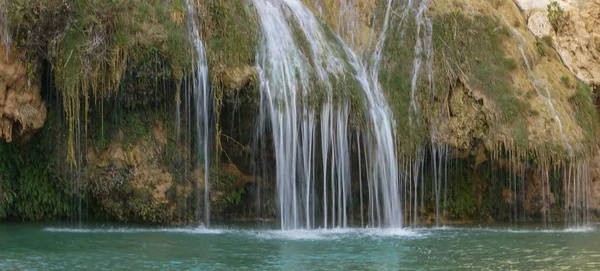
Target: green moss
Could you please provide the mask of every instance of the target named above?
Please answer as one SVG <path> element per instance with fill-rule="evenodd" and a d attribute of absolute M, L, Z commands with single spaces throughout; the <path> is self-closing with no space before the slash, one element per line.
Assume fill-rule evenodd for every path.
<path fill-rule="evenodd" d="M 595 145 L 597 141 L 596 142 L 598 127 L 598 113 L 594 103 L 595 98 L 591 87 L 583 82 L 579 81 L 576 87 L 576 91 L 574 95 L 570 97 L 570 101 L 575 109 L 577 121 L 583 130 L 585 139 L 585 142 L 591 146 Z"/>
<path fill-rule="evenodd" d="M 515 95 L 516 91 L 512 88 L 512 78 L 511 71 L 517 67 L 514 60 L 505 57 L 501 47 L 502 41 L 510 36 L 508 31 L 498 20 L 485 16 L 468 17 L 461 13 L 450 13 L 433 18 L 435 58 L 436 72 L 436 83 L 442 94 L 457 80 L 466 80 L 469 86 L 482 92 L 490 101 L 496 105 L 501 117 L 500 122 L 513 122 L 525 107 Z"/>
<path fill-rule="evenodd" d="M 471 159 L 458 159 L 457 161 L 453 161 L 454 166 L 448 173 L 448 178 L 453 181 L 448 183 L 447 199 L 446 208 L 449 213 L 449 219 L 461 219 L 472 218 L 477 214 L 478 208 L 478 202 L 476 190 L 474 190 L 475 181 L 472 174 L 469 174 L 469 170 L 468 166 L 472 163 Z"/>
<path fill-rule="evenodd" d="M 400 155 L 414 155 L 419 148 L 428 142 L 429 136 L 426 117 L 430 114 L 429 84 L 426 79 L 426 71 L 422 70 L 417 85 L 415 100 L 418 106 L 419 110 L 415 112 L 412 108 L 411 104 L 412 96 L 412 90 L 413 62 L 415 55 L 414 49 L 416 41 L 416 26 L 414 18 L 414 14 L 409 14 L 402 27 L 395 27 L 401 24 L 400 20 L 395 15 L 390 23 L 390 27 L 386 41 L 383 48 L 382 63 L 379 78 L 393 112 L 399 130 L 398 151 Z M 424 61 L 423 66 L 426 65 Z"/>
<path fill-rule="evenodd" d="M 211 78 L 216 79 L 219 73 L 230 68 L 246 65 L 254 65 L 259 36 L 258 32 L 260 28 L 255 14 L 251 13 L 251 9 L 246 1 L 236 0 L 219 0 L 215 1 L 206 1 L 204 9 L 208 10 L 209 18 L 204 18 L 207 35 L 208 52 L 209 64 L 211 68 Z"/>
<path fill-rule="evenodd" d="M 162 57 L 169 60 L 168 64 L 176 81 L 180 78 L 185 70 L 189 70 L 191 52 L 191 48 L 183 27 L 184 14 L 181 1 L 143 0 L 125 1 L 77 0 L 73 1 L 63 0 L 19 0 L 11 3 L 11 24 L 14 28 L 13 32 L 22 48 L 36 59 L 38 56 L 51 62 L 53 67 L 56 87 L 62 92 L 69 132 L 69 160 L 74 162 L 73 134 L 77 122 L 82 118 L 87 122 L 87 116 L 93 100 L 99 100 L 109 97 L 115 93 L 126 70 L 130 54 L 134 55 L 142 48 L 156 51 Z"/>
<path fill-rule="evenodd" d="M 536 44 L 535 42 L 536 48 L 540 56 L 546 56 L 546 50 L 547 52 L 546 45 L 544 43 L 539 40 L 536 40 Z"/>
<path fill-rule="evenodd" d="M 71 185 L 61 172 L 58 156 L 48 154 L 57 150 L 56 146 L 61 141 L 56 126 L 45 125 L 42 131 L 33 136 L 29 142 L 24 145 L 0 142 L 0 219 L 15 219 L 31 221 L 64 219 L 71 217 L 73 209 L 71 203 L 73 199 Z M 48 122 L 52 123 L 56 118 L 55 112 L 49 111 Z"/>
<path fill-rule="evenodd" d="M 549 35 L 545 35 L 542 37 L 542 41 L 548 46 L 552 46 L 553 42 L 552 37 Z"/>
<path fill-rule="evenodd" d="M 529 135 L 528 126 L 524 119 L 522 118 L 518 118 L 511 127 L 511 133 L 512 137 L 514 140 L 515 145 L 522 147 L 527 147 L 529 144 Z"/>
<path fill-rule="evenodd" d="M 564 75 L 560 77 L 561 81 L 565 87 L 570 88 L 571 88 L 571 84 L 570 79 L 568 76 Z"/>
<path fill-rule="evenodd" d="M 414 153 L 414 150 L 428 141 L 430 125 L 447 114 L 447 102 L 452 89 L 458 84 L 465 84 L 471 89 L 478 91 L 486 96 L 486 102 L 491 103 L 500 117 L 497 123 L 487 123 L 491 126 L 504 123 L 512 123 L 523 117 L 528 107 L 520 100 L 513 88 L 511 71 L 519 68 L 515 59 L 505 57 L 501 43 L 511 35 L 499 20 L 486 16 L 476 15 L 471 17 L 459 12 L 440 14 L 432 18 L 433 33 L 432 35 L 434 63 L 433 69 L 435 88 L 432 92 L 425 65 L 426 57 L 422 56 L 423 65 L 416 86 L 414 99 L 418 109 L 415 113 L 411 107 L 412 93 L 412 65 L 415 55 L 416 28 L 413 16 L 408 15 L 401 28 L 395 28 L 393 21 L 384 49 L 384 56 L 380 78 L 392 107 L 399 126 L 402 127 L 401 153 Z"/>

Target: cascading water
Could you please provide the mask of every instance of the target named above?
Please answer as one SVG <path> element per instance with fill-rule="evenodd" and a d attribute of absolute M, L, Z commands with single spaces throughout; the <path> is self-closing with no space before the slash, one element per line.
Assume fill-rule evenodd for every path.
<path fill-rule="evenodd" d="M 552 116 L 555 120 L 557 124 L 562 138 L 567 148 L 568 153 L 571 157 L 574 155 L 572 146 L 570 144 L 568 139 L 564 133 L 562 123 L 560 118 L 552 102 L 552 99 L 546 82 L 537 79 L 532 71 L 526 54 L 524 50 L 523 44 L 519 44 L 519 49 L 525 62 L 529 79 L 537 94 L 546 104 Z M 543 87 L 545 94 L 541 93 L 540 88 L 537 84 L 543 84 L 542 88 Z M 514 32 L 518 33 L 517 31 L 513 29 Z"/>
<path fill-rule="evenodd" d="M 202 163 L 204 168 L 203 174 L 204 178 L 204 224 L 207 228 L 210 224 L 209 176 L 210 174 L 209 161 L 209 145 L 211 121 L 212 96 L 208 80 L 208 68 L 206 52 L 200 36 L 196 21 L 196 15 L 194 7 L 190 0 L 186 0 L 186 4 L 189 29 L 195 52 L 193 63 L 193 67 L 195 71 L 192 78 L 193 103 L 195 111 L 196 145 L 196 152 L 199 168 Z M 200 198 L 199 179 L 196 183 L 196 220 L 200 222 Z"/>
<path fill-rule="evenodd" d="M 351 204 L 349 196 L 351 190 L 350 169 L 349 103 L 348 99 L 334 100 L 334 94 L 343 91 L 332 86 L 332 81 L 344 79 L 345 74 L 354 74 L 365 98 L 366 115 L 370 126 L 364 131 L 365 156 L 371 212 L 369 214 L 371 226 L 400 227 L 402 223 L 394 138 L 394 123 L 389 109 L 377 81 L 377 75 L 385 33 L 381 37 L 368 69 L 356 55 L 338 37 L 328 40 L 326 31 L 309 9 L 298 0 L 253 0 L 259 15 L 263 38 L 258 54 L 258 70 L 261 83 L 261 107 L 268 112 L 261 113 L 261 124 L 269 121 L 275 148 L 278 204 L 282 229 L 311 228 L 316 227 L 317 180 L 322 180 L 322 203 L 322 227 L 347 227 L 349 219 L 348 210 Z M 315 106 L 309 104 L 310 96 L 315 94 L 311 84 L 311 74 L 324 90 L 326 99 L 320 107 L 320 146 L 321 156 L 317 158 L 315 141 L 317 125 Z M 298 30 L 307 43 L 307 51 L 302 50 L 293 30 Z M 317 173 L 312 164 L 318 158 L 322 159 L 322 178 L 316 177 Z M 385 28 L 389 17 L 391 1 L 387 5 Z"/>
<path fill-rule="evenodd" d="M 510 30 L 513 37 L 517 40 L 519 44 L 518 48 L 524 62 L 528 78 L 535 91 L 539 98 L 543 100 L 548 110 L 552 117 L 556 122 L 558 130 L 566 148 L 568 156 L 572 161 L 567 163 L 563 162 L 553 168 L 544 162 L 540 166 L 539 172 L 540 176 L 542 206 L 542 214 L 546 222 L 552 222 L 552 194 L 557 192 L 551 190 L 552 183 L 550 173 L 563 170 L 561 174 L 563 186 L 565 223 L 571 223 L 576 226 L 584 225 L 589 222 L 588 212 L 590 187 L 589 161 L 582 162 L 577 160 L 573 148 L 564 132 L 562 122 L 556 109 L 553 103 L 549 88 L 550 84 L 543 78 L 536 76 L 532 69 L 529 58 L 525 50 L 526 39 L 507 21 L 505 17 L 499 14 L 499 16 Z M 522 165 L 518 165 L 517 160 L 513 152 L 509 152 L 509 184 L 512 194 L 513 199 L 511 199 L 514 208 L 511 212 L 511 220 L 519 216 L 516 205 L 518 189 L 517 181 L 518 179 L 517 174 L 521 172 L 521 203 L 524 204 L 525 200 L 525 170 Z"/>
<path fill-rule="evenodd" d="M 402 162 L 404 174 L 403 178 L 405 185 L 403 198 L 407 205 L 406 211 L 409 223 L 414 226 L 419 224 L 419 213 L 423 214 L 425 206 L 425 173 L 430 174 L 432 182 L 432 195 L 435 206 L 435 225 L 439 227 L 443 212 L 441 205 L 446 206 L 446 199 L 449 146 L 444 145 L 438 138 L 440 132 L 435 121 L 428 121 L 429 141 L 424 144 L 429 144 L 429 156 L 425 152 L 426 146 L 419 146 L 412 158 Z M 422 119 L 424 111 L 433 112 L 434 105 L 435 89 L 433 54 L 433 27 L 430 18 L 426 15 L 430 0 L 420 0 L 418 1 L 407 1 L 403 3 L 403 11 L 398 16 L 400 21 L 396 24 L 400 27 L 404 27 L 409 20 L 413 20 L 415 27 L 415 37 L 413 50 L 412 71 L 410 82 L 410 100 L 407 110 L 409 125 L 417 127 L 424 124 Z M 418 96 L 425 97 L 423 101 L 428 108 L 419 108 Z M 407 28 L 402 28 L 401 37 L 406 39 Z M 420 95 L 417 93 L 421 86 L 427 92 Z M 442 193 L 444 198 L 442 203 Z M 428 172 L 424 172 L 427 168 Z"/>
<path fill-rule="evenodd" d="M 418 85 L 418 81 L 422 67 L 423 61 L 423 55 L 425 55 L 427 70 L 426 70 L 429 83 L 434 81 L 432 79 L 433 75 L 432 40 L 431 36 L 432 34 L 432 26 L 430 21 L 425 14 L 430 0 L 423 0 L 419 2 L 415 11 L 416 33 L 416 41 L 414 50 L 413 69 L 411 84 L 411 96 L 409 112 L 409 116 L 411 116 L 418 113 L 418 109 L 416 97 L 416 92 Z"/>
<path fill-rule="evenodd" d="M 351 63 L 357 71 L 357 78 L 361 85 L 366 97 L 366 104 L 370 126 L 364 142 L 366 144 L 367 180 L 369 184 L 370 195 L 374 194 L 375 201 L 371 206 L 376 205 L 377 212 L 370 211 L 371 225 L 383 227 L 402 227 L 402 209 L 399 191 L 399 179 L 398 164 L 396 155 L 395 132 L 395 122 L 378 80 L 380 64 L 392 9 L 393 0 L 388 0 L 384 20 L 384 24 L 377 42 L 368 67 L 360 62 L 358 58 L 347 46 L 346 51 L 351 57 Z M 375 218 L 378 221 L 376 225 Z"/>

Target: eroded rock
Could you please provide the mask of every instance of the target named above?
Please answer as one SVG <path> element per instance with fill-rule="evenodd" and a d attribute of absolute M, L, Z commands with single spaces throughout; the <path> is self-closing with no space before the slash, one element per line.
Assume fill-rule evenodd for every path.
<path fill-rule="evenodd" d="M 37 80 L 31 81 L 28 76 L 28 69 L 26 64 L 20 61 L 13 48 L 7 52 L 6 47 L 0 43 L 0 139 L 10 142 L 18 138 L 25 141 L 29 136 L 39 130 L 44 125 L 47 111 L 40 94 L 40 84 Z"/>
<path fill-rule="evenodd" d="M 529 30 L 537 37 L 550 36 L 553 38 L 553 45 L 560 56 L 563 62 L 577 78 L 587 83 L 596 84 L 600 83 L 600 0 L 584 0 L 558 1 L 568 19 L 568 22 L 564 30 L 558 33 L 552 29 L 546 8 L 550 1 L 528 1 L 522 0 L 516 2 L 524 11 L 533 13 L 529 16 L 528 25 Z"/>
<path fill-rule="evenodd" d="M 530 16 L 527 23 L 528 27 L 532 33 L 533 34 L 537 37 L 540 38 L 550 35 L 553 30 L 547 15 L 543 12 L 536 12 Z"/>
<path fill-rule="evenodd" d="M 152 137 L 139 140 L 132 144 L 125 144 L 118 142 L 114 142 L 98 154 L 94 153 L 93 149 L 88 151 L 89 164 L 91 165 L 88 186 L 95 197 L 101 203 L 108 214 L 121 220 L 140 220 L 154 222 L 167 222 L 173 215 L 174 206 L 170 205 L 168 194 L 174 186 L 174 177 L 165 166 L 160 163 L 160 157 L 163 151 L 166 141 L 161 122 L 157 121 L 152 130 Z"/>
<path fill-rule="evenodd" d="M 441 138 L 447 140 L 449 144 L 460 149 L 471 149 L 471 141 L 482 139 L 487 135 L 488 126 L 488 122 L 493 116 L 492 111 L 487 102 L 485 97 L 478 92 L 470 89 L 460 82 L 451 92 L 448 98 L 448 104 L 449 118 L 439 124 L 444 134 Z"/>

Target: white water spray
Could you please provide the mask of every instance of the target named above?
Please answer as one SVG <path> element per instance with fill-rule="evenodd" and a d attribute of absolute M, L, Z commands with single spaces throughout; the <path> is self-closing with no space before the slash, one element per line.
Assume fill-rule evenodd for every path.
<path fill-rule="evenodd" d="M 323 227 L 347 227 L 349 219 L 348 211 L 350 204 L 349 196 L 351 189 L 350 173 L 349 100 L 334 101 L 334 90 L 330 80 L 339 80 L 346 74 L 354 74 L 364 93 L 366 112 L 369 125 L 364 131 L 365 157 L 371 208 L 383 209 L 383 213 L 369 213 L 373 226 L 401 227 L 402 223 L 398 186 L 398 175 L 395 151 L 393 119 L 378 82 L 378 70 L 385 34 L 384 30 L 371 61 L 371 70 L 367 68 L 348 46 L 338 37 L 328 40 L 323 27 L 309 9 L 298 0 L 253 0 L 260 18 L 263 40 L 258 55 L 258 68 L 261 85 L 261 107 L 269 113 L 260 115 L 269 118 L 275 147 L 278 203 L 282 229 L 312 228 L 316 227 L 313 210 L 317 200 L 314 191 L 317 186 L 316 180 L 321 180 Z M 316 178 L 314 170 L 309 164 L 317 158 L 313 153 L 316 124 L 314 109 L 308 105 L 308 99 L 312 93 L 310 78 L 311 73 L 315 75 L 319 85 L 323 85 L 328 97 L 321 106 L 320 118 L 321 140 L 322 178 Z M 291 26 L 296 26 L 308 42 L 308 52 L 301 51 Z M 389 18 L 391 2 L 389 0 L 386 15 L 385 29 Z"/>
<path fill-rule="evenodd" d="M 209 162 L 210 116 L 212 105 L 212 97 L 208 80 L 208 64 L 205 49 L 200 36 L 196 21 L 196 15 L 194 7 L 190 0 L 186 0 L 186 4 L 190 33 L 196 54 L 193 61 L 195 72 L 193 75 L 193 103 L 195 108 L 196 118 L 195 122 L 196 134 L 196 153 L 198 156 L 199 165 L 204 164 L 204 223 L 207 228 L 210 224 L 209 178 L 210 173 Z M 196 187 L 196 197 L 197 219 L 199 222 L 200 198 L 198 184 Z"/>

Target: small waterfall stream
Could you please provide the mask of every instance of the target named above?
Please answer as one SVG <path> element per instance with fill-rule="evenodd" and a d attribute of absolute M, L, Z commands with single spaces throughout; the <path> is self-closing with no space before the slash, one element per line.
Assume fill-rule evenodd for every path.
<path fill-rule="evenodd" d="M 571 223 L 577 226 L 584 225 L 589 222 L 588 212 L 590 187 L 590 174 L 589 161 L 577 161 L 577 157 L 575 157 L 574 150 L 564 132 L 562 122 L 557 111 L 554 106 L 547 81 L 535 75 L 524 47 L 525 42 L 525 38 L 508 22 L 504 16 L 500 15 L 505 25 L 510 29 L 512 36 L 516 38 L 519 43 L 519 51 L 523 59 L 529 80 L 539 98 L 543 100 L 547 107 L 552 117 L 556 122 L 559 132 L 567 151 L 568 155 L 572 161 L 568 162 L 563 162 L 555 168 L 543 163 L 540 169 L 542 191 L 541 192 L 543 206 L 542 211 L 545 222 L 552 222 L 551 210 L 553 202 L 552 197 L 550 172 L 557 171 L 562 171 L 561 175 L 563 184 L 564 196 L 566 197 L 564 207 L 565 223 Z M 523 166 L 517 166 L 514 157 L 511 157 L 512 167 L 510 171 L 514 173 L 514 178 L 511 179 L 516 203 L 517 185 L 516 171 L 523 171 L 522 176 L 524 176 L 524 169 L 518 169 Z M 522 177 L 522 192 L 524 195 L 524 177 Z M 514 211 L 515 218 L 518 213 Z M 523 197 L 522 201 L 524 204 L 525 200 Z"/>
<path fill-rule="evenodd" d="M 210 174 L 209 161 L 209 148 L 211 120 L 210 117 L 213 101 L 208 79 L 208 67 L 206 53 L 196 22 L 195 6 L 190 1 L 192 0 L 186 0 L 189 29 L 195 52 L 193 63 L 193 67 L 195 71 L 192 77 L 193 105 L 195 110 L 196 152 L 199 168 L 203 163 L 204 203 L 204 224 L 206 227 L 210 226 L 210 215 L 209 178 Z M 200 180 L 197 180 L 196 191 L 196 220 L 200 222 L 200 196 L 198 184 Z"/>

